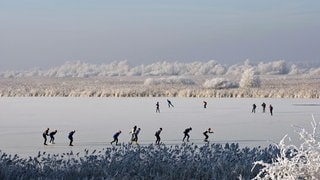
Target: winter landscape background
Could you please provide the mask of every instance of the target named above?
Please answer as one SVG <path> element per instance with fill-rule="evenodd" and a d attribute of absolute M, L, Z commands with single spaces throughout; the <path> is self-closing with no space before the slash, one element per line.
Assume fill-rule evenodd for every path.
<path fill-rule="evenodd" d="M 304 65 L 289 64 L 282 60 L 269 62 L 252 63 L 248 60 L 242 64 L 238 64 L 227 66 L 212 60 L 207 62 L 179 63 L 160 62 L 148 65 L 130 66 L 128 62 L 124 61 L 98 65 L 79 62 L 68 62 L 59 67 L 52 68 L 45 70 L 34 69 L 22 71 L 12 71 L 0 72 L 1 81 L 0 96 L 47 96 L 54 97 L 58 96 L 111 97 L 157 97 L 161 96 L 172 97 L 227 97 L 292 98 L 319 98 L 319 86 L 320 68 L 318 64 L 313 64 L 308 66 Z"/>
<path fill-rule="evenodd" d="M 320 68 L 316 66 L 312 67 L 300 66 L 281 61 L 253 64 L 246 60 L 243 64 L 227 66 L 211 60 L 205 63 L 197 62 L 187 64 L 162 62 L 132 67 L 125 61 L 108 64 L 96 65 L 79 62 L 69 62 L 59 67 L 43 70 L 33 69 L 33 70 L 1 72 L 0 103 L 1 134 L 0 139 L 1 159 L 1 178 L 26 177 L 65 177 L 89 177 L 129 178 L 136 177 L 165 178 L 178 178 L 168 170 L 178 168 L 180 177 L 214 179 L 254 178 L 265 167 L 263 171 L 275 174 L 272 178 L 288 177 L 280 173 L 285 169 L 289 172 L 300 172 L 301 174 L 289 177 L 317 177 L 319 162 L 315 158 L 319 151 L 319 145 L 315 129 L 320 118 L 319 109 Z M 57 129 L 56 144 L 43 145 L 42 132 L 48 127 L 52 130 Z M 130 130 L 135 124 L 142 129 L 139 139 L 141 146 L 129 146 Z M 160 126 L 164 129 L 161 135 L 163 145 L 159 146 L 150 145 L 155 141 L 154 133 Z M 121 146 L 113 147 L 109 144 L 114 133 L 122 129 L 120 137 Z M 190 143 L 182 144 L 183 130 L 192 126 Z M 274 105 L 274 116 L 270 115 L 269 111 L 262 113 L 261 102 Z M 210 144 L 203 143 L 203 133 L 210 126 L 215 133 L 210 135 Z M 75 128 L 74 147 L 68 147 L 67 133 Z M 293 169 L 289 162 L 298 157 L 299 170 Z M 160 102 L 161 113 L 155 113 L 155 102 Z M 175 108 L 168 108 L 166 102 L 168 98 L 173 102 Z M 254 102 L 258 107 L 256 113 L 250 113 Z M 203 101 L 208 101 L 208 107 L 203 109 Z M 235 169 L 233 174 L 222 169 Z M 139 162 L 126 166 L 122 163 Z M 253 165 L 261 160 L 263 165 Z M 96 168 L 97 172 L 92 172 L 91 168 Z M 164 168 L 171 163 L 173 167 Z M 282 141 L 285 134 L 289 137 Z M 303 134 L 304 130 L 311 135 Z M 308 159 L 310 154 L 316 155 Z M 312 117 L 315 121 L 312 127 Z M 289 160 L 281 164 L 282 160 Z M 151 168 L 143 171 L 145 167 Z M 299 148 L 302 143 L 304 148 Z M 283 158 L 275 160 L 279 156 Z"/>

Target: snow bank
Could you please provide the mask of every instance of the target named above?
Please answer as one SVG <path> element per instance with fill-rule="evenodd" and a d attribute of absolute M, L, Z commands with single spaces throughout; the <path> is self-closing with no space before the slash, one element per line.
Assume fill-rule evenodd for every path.
<path fill-rule="evenodd" d="M 98 77 L 105 76 L 109 77 L 120 76 L 183 76 L 218 75 L 241 75 L 246 69 L 251 68 L 255 69 L 256 73 L 262 75 L 274 75 L 297 74 L 301 73 L 310 74 L 318 73 L 320 68 L 314 67 L 310 69 L 301 68 L 297 65 L 293 64 L 290 66 L 283 60 L 268 62 L 267 63 L 261 62 L 257 64 L 252 64 L 248 59 L 242 64 L 237 64 L 229 66 L 221 64 L 213 60 L 206 62 L 193 62 L 189 63 L 167 62 L 159 62 L 147 65 L 142 65 L 132 66 L 126 61 L 113 62 L 108 64 L 102 64 L 98 65 L 85 63 L 80 61 L 72 62 L 67 62 L 59 67 L 54 67 L 46 70 L 34 69 L 22 71 L 12 71 L 0 72 L 0 77 L 12 78 L 15 77 L 34 77 L 38 76 L 43 77 Z"/>
<path fill-rule="evenodd" d="M 1 179 L 237 179 L 240 177 L 244 179 L 250 179 L 256 176 L 262 167 L 253 167 L 254 160 L 262 160 L 268 162 L 275 158 L 279 151 L 273 145 L 263 149 L 259 148 L 246 148 L 240 149 L 238 144 L 226 144 L 223 146 L 220 144 L 214 144 L 201 146 L 185 144 L 172 146 L 167 146 L 163 145 L 157 146 L 153 145 L 145 146 L 133 146 L 126 144 L 122 144 L 121 146 L 103 149 L 102 151 L 93 150 L 92 152 L 85 150 L 84 155 L 72 152 L 60 154 L 53 154 L 39 153 L 37 157 L 30 157 L 26 159 L 20 158 L 17 155 L 13 156 L 6 154 L 0 151 L 0 173 Z"/>

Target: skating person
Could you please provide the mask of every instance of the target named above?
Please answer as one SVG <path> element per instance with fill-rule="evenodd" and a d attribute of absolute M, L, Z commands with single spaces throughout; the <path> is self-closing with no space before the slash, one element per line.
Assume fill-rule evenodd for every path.
<path fill-rule="evenodd" d="M 160 144 L 160 139 L 161 141 L 160 134 L 162 130 L 162 129 L 161 127 L 158 131 L 157 130 L 155 134 L 156 138 L 156 142 L 154 143 L 159 144 Z"/>
<path fill-rule="evenodd" d="M 208 137 L 209 139 L 208 133 L 213 133 L 211 130 L 211 128 L 207 128 L 209 129 L 204 132 L 203 133 L 203 134 L 205 137 L 204 141 L 207 142 L 208 142 Z"/>
<path fill-rule="evenodd" d="M 159 102 L 157 102 L 156 105 L 156 113 L 160 113 Z"/>
<path fill-rule="evenodd" d="M 45 145 L 47 145 L 47 137 L 49 134 L 49 128 L 48 128 L 43 132 L 44 144 Z"/>
<path fill-rule="evenodd" d="M 270 104 L 269 108 L 271 116 L 273 116 L 273 106 Z"/>
<path fill-rule="evenodd" d="M 266 104 L 263 102 L 261 106 L 262 106 L 263 110 L 263 114 L 264 112 L 265 114 Z"/>
<path fill-rule="evenodd" d="M 167 100 L 169 109 L 170 107 L 174 107 L 172 103 L 168 98 Z"/>
<path fill-rule="evenodd" d="M 113 137 L 114 139 L 111 143 L 110 141 L 111 145 L 112 145 L 115 141 L 117 146 L 118 144 L 118 138 L 121 133 L 121 130 L 120 130 L 114 134 Z"/>
<path fill-rule="evenodd" d="M 135 136 L 134 139 L 135 143 L 136 142 L 137 145 L 138 143 L 138 136 L 141 130 L 141 128 L 139 128 L 135 131 L 134 136 Z"/>
<path fill-rule="evenodd" d="M 203 101 L 204 107 L 205 109 L 207 106 L 207 102 L 205 101 Z"/>
<path fill-rule="evenodd" d="M 131 135 L 131 144 L 135 139 L 135 135 L 137 128 L 137 126 L 134 126 L 132 130 L 129 132 Z"/>
<path fill-rule="evenodd" d="M 191 127 L 186 129 L 185 129 L 183 133 L 184 133 L 183 143 L 185 139 L 186 138 L 187 138 L 187 142 L 189 142 L 190 134 L 189 136 L 189 132 L 193 129 Z"/>
<path fill-rule="evenodd" d="M 49 134 L 50 138 L 50 142 L 51 144 L 55 144 L 54 141 L 55 137 L 54 139 L 54 135 L 58 132 L 57 131 L 56 129 L 55 131 L 53 131 Z"/>
<path fill-rule="evenodd" d="M 253 104 L 252 113 L 255 113 L 256 111 L 256 106 L 257 108 L 256 104 Z"/>
<path fill-rule="evenodd" d="M 73 136 L 75 132 L 75 130 L 74 130 L 70 132 L 69 133 L 68 137 L 70 141 L 69 146 L 74 146 L 72 145 L 73 141 Z"/>

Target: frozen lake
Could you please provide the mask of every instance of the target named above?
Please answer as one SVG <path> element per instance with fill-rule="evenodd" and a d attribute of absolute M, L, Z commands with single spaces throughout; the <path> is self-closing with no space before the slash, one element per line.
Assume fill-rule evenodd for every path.
<path fill-rule="evenodd" d="M 311 131 L 312 113 L 316 120 L 320 122 L 320 103 L 318 99 L 272 99 L 254 98 L 250 99 L 226 98 L 170 98 L 175 108 L 168 108 L 165 97 L 145 98 L 71 98 L 55 97 L 47 98 L 41 97 L 37 98 L 31 97 L 2 97 L 0 101 L 0 118 L 1 122 L 0 131 L 0 149 L 5 152 L 22 156 L 34 156 L 40 151 L 45 151 L 49 153 L 58 153 L 71 151 L 81 152 L 85 149 L 100 149 L 110 146 L 113 134 L 119 130 L 123 130 L 118 142 L 128 143 L 131 136 L 129 132 L 135 124 L 142 129 L 139 135 L 139 142 L 143 145 L 155 142 L 154 132 L 162 126 L 163 130 L 161 136 L 163 144 L 182 144 L 183 130 L 189 127 L 193 128 L 190 134 L 190 143 L 203 144 L 203 132 L 210 127 L 215 132 L 209 136 L 210 143 L 238 143 L 242 146 L 266 146 L 273 143 L 278 143 L 287 133 L 291 138 L 294 144 L 298 144 L 298 137 L 293 131 L 299 126 Z M 58 132 L 55 137 L 56 144 L 43 145 L 42 133 L 46 128 L 50 128 L 50 132 L 57 128 Z M 76 129 L 73 147 L 68 146 L 69 141 L 67 137 L 69 131 Z M 271 103 L 274 108 L 274 116 L 270 115 L 268 107 Z M 266 113 L 262 113 L 262 101 L 267 104 Z M 250 113 L 254 102 L 257 106 L 256 113 Z M 155 104 L 159 101 L 161 113 L 157 113 Z M 208 102 L 207 108 L 203 109 L 203 100 Z"/>

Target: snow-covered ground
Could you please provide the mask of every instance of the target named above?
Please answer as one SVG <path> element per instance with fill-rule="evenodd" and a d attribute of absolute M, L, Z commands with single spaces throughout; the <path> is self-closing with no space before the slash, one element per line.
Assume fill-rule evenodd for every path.
<path fill-rule="evenodd" d="M 175 108 L 167 108 L 167 97 L 145 98 L 102 98 L 42 97 L 1 97 L 0 102 L 0 117 L 1 121 L 0 132 L 0 146 L 2 151 L 12 154 L 16 153 L 22 156 L 36 156 L 39 150 L 54 154 L 68 151 L 81 152 L 85 149 L 101 149 L 110 146 L 110 142 L 114 133 L 119 130 L 123 132 L 119 137 L 120 143 L 128 143 L 130 139 L 129 132 L 135 124 L 142 129 L 139 138 L 140 145 L 148 145 L 155 141 L 154 132 L 162 126 L 163 130 L 161 136 L 162 142 L 168 145 L 175 144 L 182 145 L 183 132 L 185 128 L 192 127 L 190 143 L 203 144 L 204 137 L 202 133 L 209 127 L 213 128 L 214 134 L 210 134 L 210 143 L 219 143 L 224 144 L 228 142 L 239 143 L 241 147 L 247 146 L 251 147 L 260 146 L 265 147 L 273 143 L 278 143 L 287 134 L 292 138 L 293 144 L 298 144 L 298 136 L 293 132 L 301 127 L 309 131 L 312 113 L 317 121 L 320 117 L 320 103 L 318 99 L 298 99 L 244 98 L 170 98 Z M 42 133 L 47 127 L 52 131 L 57 129 L 55 144 L 43 145 Z M 268 107 L 266 113 L 262 113 L 261 102 L 274 105 L 274 116 L 270 115 Z M 68 132 L 74 129 L 76 130 L 73 147 L 69 147 L 67 138 Z M 258 106 L 256 114 L 250 112 L 254 102 Z M 155 104 L 159 101 L 161 113 L 157 113 Z M 203 109 L 203 100 L 208 102 L 207 108 Z"/>

